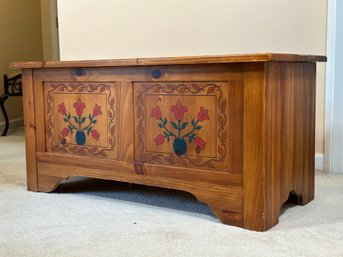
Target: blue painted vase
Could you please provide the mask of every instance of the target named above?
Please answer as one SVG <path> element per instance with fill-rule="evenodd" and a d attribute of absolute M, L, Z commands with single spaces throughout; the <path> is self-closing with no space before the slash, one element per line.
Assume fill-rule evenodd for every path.
<path fill-rule="evenodd" d="M 178 138 L 174 140 L 173 147 L 174 153 L 177 155 L 182 155 L 186 153 L 187 149 L 187 145 L 185 140 L 181 138 Z"/>
<path fill-rule="evenodd" d="M 84 132 L 82 131 L 77 131 L 76 134 L 76 141 L 77 145 L 84 145 L 86 141 L 86 137 Z"/>

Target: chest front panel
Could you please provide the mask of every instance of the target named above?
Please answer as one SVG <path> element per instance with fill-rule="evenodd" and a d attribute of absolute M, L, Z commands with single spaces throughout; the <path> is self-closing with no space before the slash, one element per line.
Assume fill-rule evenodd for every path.
<path fill-rule="evenodd" d="M 178 166 L 203 169 L 213 169 L 230 172 L 239 172 L 239 167 L 234 167 L 235 161 L 239 158 L 240 145 L 235 145 L 236 139 L 242 136 L 234 126 L 240 122 L 235 115 L 229 116 L 235 112 L 239 113 L 241 109 L 236 100 L 229 96 L 242 89 L 241 80 L 229 80 L 228 81 L 156 82 L 140 82 L 134 84 L 136 139 L 135 153 L 136 161 L 147 163 Z"/>

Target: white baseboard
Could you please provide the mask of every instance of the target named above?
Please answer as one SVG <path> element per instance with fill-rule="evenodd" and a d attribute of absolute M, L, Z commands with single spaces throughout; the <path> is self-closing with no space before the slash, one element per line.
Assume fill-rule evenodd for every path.
<path fill-rule="evenodd" d="M 323 171 L 324 170 L 323 159 L 324 159 L 323 157 L 323 153 L 316 153 L 315 156 L 315 170 L 319 171 Z"/>
<path fill-rule="evenodd" d="M 23 118 L 19 118 L 15 119 L 9 120 L 9 129 L 20 127 L 24 126 L 24 123 Z M 3 122 L 0 122 L 0 133 L 2 132 L 5 126 L 5 121 L 1 121 Z"/>

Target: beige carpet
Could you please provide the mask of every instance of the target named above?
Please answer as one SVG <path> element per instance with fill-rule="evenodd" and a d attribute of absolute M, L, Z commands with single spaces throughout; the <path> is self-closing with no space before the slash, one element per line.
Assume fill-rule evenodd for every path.
<path fill-rule="evenodd" d="M 34 193 L 26 191 L 23 129 L 11 132 L 7 137 L 0 137 L 0 256 L 28 256 L 32 257 L 65 256 L 145 256 L 149 257 L 178 256 L 260 256 L 343 256 L 343 175 L 316 174 L 316 199 L 304 207 L 287 205 L 282 211 L 279 224 L 267 232 L 259 233 L 221 224 L 213 215 L 206 205 L 199 203 L 192 195 L 176 191 L 128 184 L 108 181 L 85 179 L 75 179 L 60 186 L 56 193 Z"/>

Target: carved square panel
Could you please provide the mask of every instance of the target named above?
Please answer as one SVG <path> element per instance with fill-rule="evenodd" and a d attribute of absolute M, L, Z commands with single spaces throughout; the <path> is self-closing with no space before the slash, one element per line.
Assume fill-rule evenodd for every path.
<path fill-rule="evenodd" d="M 186 82 L 154 83 L 134 83 L 136 138 L 135 151 L 136 161 L 141 162 L 166 165 L 186 166 L 196 168 L 226 170 L 228 169 L 228 153 L 227 149 L 228 135 L 228 102 L 229 82 Z"/>
<path fill-rule="evenodd" d="M 116 127 L 117 121 L 117 85 L 113 82 L 98 83 L 88 82 L 44 82 L 45 102 L 46 130 L 46 145 L 47 151 L 81 155 L 85 156 L 117 158 L 117 149 L 116 145 L 117 139 Z"/>

